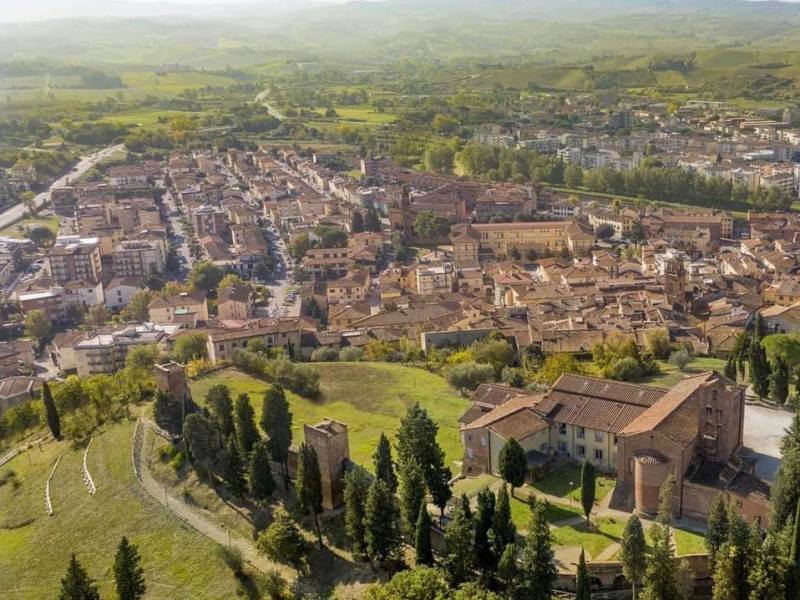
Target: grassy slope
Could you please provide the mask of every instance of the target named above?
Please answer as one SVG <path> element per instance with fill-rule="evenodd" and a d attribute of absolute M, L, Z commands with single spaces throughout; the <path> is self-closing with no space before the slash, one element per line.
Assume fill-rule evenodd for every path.
<path fill-rule="evenodd" d="M 95 439 L 89 453 L 89 466 L 97 487 L 96 496 L 89 496 L 81 479 L 82 449 L 73 449 L 68 442 L 52 443 L 17 458 L 0 470 L 1 475 L 13 468 L 21 485 L 16 489 L 10 482 L 0 488 L 0 589 L 0 596 L 9 600 L 20 599 L 31 600 L 56 597 L 71 552 L 75 552 L 92 577 L 98 580 L 102 597 L 112 597 L 113 577 L 112 564 L 116 545 L 123 534 L 140 547 L 148 585 L 147 599 L 214 599 L 235 596 L 236 582 L 216 553 L 216 545 L 170 516 L 143 491 L 133 475 L 130 458 L 130 446 L 133 422 L 125 422 L 109 428 Z M 47 517 L 44 507 L 44 486 L 54 461 L 61 452 L 63 457 L 51 484 L 54 517 Z M 29 519 L 34 519 L 32 523 L 14 528 Z"/>
<path fill-rule="evenodd" d="M 44 217 L 26 218 L 10 225 L 0 230 L 0 236 L 20 239 L 24 237 L 24 232 L 19 228 L 33 228 L 43 226 L 56 233 L 58 233 L 59 221 L 57 216 L 46 216 Z"/>
<path fill-rule="evenodd" d="M 461 455 L 457 419 L 468 406 L 468 401 L 460 396 L 440 377 L 419 369 L 392 364 L 374 363 L 329 363 L 313 365 L 321 374 L 322 399 L 313 401 L 292 394 L 288 395 L 294 419 L 294 439 L 297 444 L 302 440 L 302 428 L 305 423 L 316 423 L 326 417 L 334 418 L 348 424 L 351 458 L 360 465 L 371 466 L 371 458 L 381 432 L 393 437 L 407 408 L 418 402 L 427 410 L 440 429 L 438 438 L 449 462 L 458 461 Z M 224 383 L 230 386 L 234 397 L 240 393 L 247 392 L 256 411 L 256 416 L 260 416 L 263 395 L 266 388 L 266 383 L 233 370 L 222 370 L 191 383 L 192 395 L 200 402 L 211 385 Z"/>

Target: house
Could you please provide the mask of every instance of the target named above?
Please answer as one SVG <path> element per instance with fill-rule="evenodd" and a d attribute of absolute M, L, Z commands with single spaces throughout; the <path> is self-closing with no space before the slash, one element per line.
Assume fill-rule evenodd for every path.
<path fill-rule="evenodd" d="M 523 446 L 531 466 L 553 459 L 587 460 L 602 470 L 617 474 L 620 495 L 628 497 L 632 506 L 642 514 L 655 514 L 659 507 L 659 489 L 671 473 L 676 476 L 675 511 L 677 515 L 705 518 L 713 498 L 721 491 L 737 502 L 743 515 L 756 522 L 765 522 L 768 517 L 768 486 L 755 477 L 752 462 L 739 455 L 742 446 L 744 419 L 744 390 L 714 371 L 686 377 L 670 390 L 570 374 L 562 375 L 545 395 L 507 388 L 491 394 L 480 387 L 473 397 L 473 405 L 461 419 L 460 426 L 464 454 L 463 473 L 469 477 L 488 472 L 497 474 L 499 451 L 512 436 Z"/>
<path fill-rule="evenodd" d="M 0 379 L 0 415 L 9 409 L 26 401 L 37 397 L 42 386 L 43 380 L 34 377 L 22 376 L 11 376 Z"/>
<path fill-rule="evenodd" d="M 168 296 L 160 296 L 151 301 L 149 308 L 149 317 L 152 322 L 162 324 L 182 323 L 194 328 L 198 322 L 207 322 L 209 318 L 206 296 L 204 292 L 182 292 Z"/>
<path fill-rule="evenodd" d="M 370 276 L 368 271 L 361 269 L 343 278 L 328 282 L 326 290 L 326 297 L 328 304 L 334 304 L 345 303 L 349 304 L 363 302 L 367 297 L 370 286 Z"/>
<path fill-rule="evenodd" d="M 760 312 L 767 330 L 772 333 L 790 333 L 800 331 L 800 303 L 796 303 L 789 306 L 774 305 L 766 308 Z"/>
<path fill-rule="evenodd" d="M 112 279 L 104 286 L 105 302 L 106 306 L 109 310 L 116 311 L 120 310 L 126 307 L 134 295 L 143 289 L 144 285 L 144 281 L 141 277 L 129 276 L 127 277 L 116 277 Z"/>
<path fill-rule="evenodd" d="M 253 300 L 251 290 L 249 286 L 240 284 L 233 284 L 220 292 L 218 299 L 218 316 L 220 320 L 247 320 L 253 316 Z"/>
<path fill-rule="evenodd" d="M 290 318 L 260 323 L 242 328 L 229 330 L 223 329 L 208 332 L 208 358 L 213 362 L 231 359 L 237 350 L 246 349 L 248 342 L 257 338 L 269 348 L 282 348 L 290 356 L 294 356 L 300 349 L 300 319 Z"/>
<path fill-rule="evenodd" d="M 56 283 L 62 284 L 72 281 L 81 280 L 95 282 L 100 282 L 102 274 L 102 265 L 98 238 L 82 238 L 78 236 L 64 236 L 58 237 L 55 244 L 48 254 L 47 259 L 48 271 Z"/>
<path fill-rule="evenodd" d="M 111 374 L 123 368 L 128 352 L 132 347 L 146 345 L 155 345 L 164 347 L 168 338 L 180 329 L 181 325 L 159 325 L 152 323 L 147 323 L 140 325 L 132 325 L 105 333 L 98 333 L 74 343 L 73 348 L 78 376 L 85 376 L 104 373 Z"/>
<path fill-rule="evenodd" d="M 166 266 L 166 257 L 162 245 L 154 241 L 142 240 L 124 240 L 115 245 L 112 252 L 113 268 L 115 277 L 147 277 L 154 273 L 162 273 Z"/>

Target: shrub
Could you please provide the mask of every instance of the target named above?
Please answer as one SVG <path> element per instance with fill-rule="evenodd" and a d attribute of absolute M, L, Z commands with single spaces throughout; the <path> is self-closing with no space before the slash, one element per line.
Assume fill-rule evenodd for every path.
<path fill-rule="evenodd" d="M 467 362 L 456 365 L 448 371 L 448 381 L 455 387 L 463 392 L 467 390 L 474 390 L 482 383 L 492 381 L 494 377 L 494 367 L 490 364 L 480 364 L 473 362 Z"/>
<path fill-rule="evenodd" d="M 692 362 L 693 358 L 690 352 L 686 348 L 682 348 L 670 354 L 669 361 L 670 363 L 675 365 L 682 371 L 684 371 L 687 365 Z"/>
<path fill-rule="evenodd" d="M 632 357 L 625 357 L 616 360 L 604 370 L 607 378 L 623 381 L 633 381 L 641 378 L 644 374 L 644 370 L 640 362 Z"/>
<path fill-rule="evenodd" d="M 361 348 L 351 347 L 346 347 L 341 350 L 339 354 L 339 360 L 346 362 L 359 362 L 363 360 L 364 354 L 363 350 Z"/>
<path fill-rule="evenodd" d="M 311 362 L 333 362 L 338 361 L 340 357 L 339 352 L 335 348 L 329 347 L 322 347 L 324 348 L 319 348 L 312 353 L 311 358 Z"/>

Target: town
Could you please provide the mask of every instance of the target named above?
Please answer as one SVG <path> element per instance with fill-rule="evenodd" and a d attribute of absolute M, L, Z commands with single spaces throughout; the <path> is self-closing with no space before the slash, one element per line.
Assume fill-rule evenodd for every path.
<path fill-rule="evenodd" d="M 586 90 L 480 83 L 491 72 L 506 82 L 525 65 L 485 62 L 465 79 L 466 64 L 437 64 L 412 84 L 395 72 L 352 69 L 335 59 L 286 61 L 278 75 L 232 69 L 208 71 L 161 59 L 148 92 L 177 78 L 217 81 L 151 97 L 134 93 L 130 79 L 69 67 L 101 89 L 126 90 L 84 107 L 46 77 L 45 100 L 65 112 L 58 117 L 0 120 L 0 252 L 0 549 L 21 561 L 0 561 L 0 596 L 12 598 L 197 598 L 486 599 L 614 598 L 746 600 L 796 598 L 800 577 L 800 441 L 796 411 L 800 397 L 800 108 L 774 75 L 759 75 L 760 96 L 619 83 L 600 88 L 600 66 L 617 58 L 591 56 L 584 64 L 545 68 L 594 81 Z M 693 73 L 707 58 L 691 54 L 650 59 L 648 73 Z M 437 72 L 460 77 L 437 98 Z M 753 69 L 770 73 L 787 65 L 760 60 Z"/>

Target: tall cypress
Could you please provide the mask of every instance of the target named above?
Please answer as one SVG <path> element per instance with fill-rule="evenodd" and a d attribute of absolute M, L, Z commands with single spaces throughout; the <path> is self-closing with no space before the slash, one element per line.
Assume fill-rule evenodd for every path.
<path fill-rule="evenodd" d="M 54 438 L 57 440 L 61 440 L 61 429 L 60 418 L 51 393 L 48 383 L 45 381 L 42 388 L 42 397 L 45 410 L 47 424 Z"/>
<path fill-rule="evenodd" d="M 387 483 L 390 490 L 394 493 L 397 491 L 398 481 L 392 457 L 390 442 L 383 432 L 381 433 L 375 453 L 373 456 L 373 461 L 376 478 L 380 479 Z"/>
<path fill-rule="evenodd" d="M 397 557 L 400 549 L 401 541 L 397 525 L 398 513 L 394 496 L 389 489 L 387 484 L 383 480 L 375 479 L 370 486 L 365 504 L 365 537 L 368 557 L 373 561 L 383 565 Z"/>
<path fill-rule="evenodd" d="M 225 452 L 225 467 L 223 477 L 229 489 L 236 497 L 241 498 L 244 496 L 247 490 L 247 484 L 244 475 L 245 470 L 235 437 L 229 437 Z"/>
<path fill-rule="evenodd" d="M 141 558 L 135 545 L 129 543 L 127 538 L 123 536 L 118 546 L 114 563 L 115 586 L 119 600 L 138 600 L 142 598 L 147 588 L 145 582 L 143 569 L 141 565 Z"/>
<path fill-rule="evenodd" d="M 581 503 L 588 524 L 590 520 L 591 510 L 592 512 L 596 494 L 596 471 L 594 465 L 586 459 L 583 464 L 581 474 Z"/>
<path fill-rule="evenodd" d="M 708 526 L 705 538 L 705 544 L 709 554 L 710 569 L 713 573 L 714 567 L 714 561 L 719 550 L 728 538 L 729 534 L 728 509 L 724 494 L 720 493 L 714 497 L 710 507 L 707 520 Z"/>
<path fill-rule="evenodd" d="M 100 596 L 96 586 L 74 554 L 72 554 L 66 575 L 61 581 L 61 588 L 59 600 L 100 600 Z"/>
<path fill-rule="evenodd" d="M 585 553 L 582 547 L 579 559 L 576 580 L 576 593 L 575 600 L 591 600 L 591 583 L 585 559 Z"/>
<path fill-rule="evenodd" d="M 275 483 L 271 468 L 269 452 L 265 441 L 259 441 L 254 446 L 250 456 L 249 467 L 249 478 L 251 491 L 254 499 L 259 503 L 266 503 L 275 489 Z"/>
<path fill-rule="evenodd" d="M 510 501 L 507 489 L 504 484 L 498 492 L 492 527 L 492 536 L 495 556 L 502 556 L 506 546 L 515 542 L 516 538 L 516 528 L 511 517 Z"/>
<path fill-rule="evenodd" d="M 790 554 L 786 582 L 786 598 L 800 598 L 800 502 L 798 502 L 796 507 L 792 533 Z"/>
<path fill-rule="evenodd" d="M 769 389 L 769 384 L 770 368 L 767 360 L 765 351 L 760 338 L 754 336 L 750 344 L 749 354 L 750 377 L 755 393 L 762 399 L 768 396 Z"/>
<path fill-rule="evenodd" d="M 425 503 L 425 480 L 421 469 L 415 461 L 403 466 L 400 476 L 399 495 L 400 510 L 405 530 L 409 535 L 413 536 L 415 526 L 420 512 L 419 507 Z"/>
<path fill-rule="evenodd" d="M 431 539 L 431 528 L 432 522 L 425 503 L 421 503 L 418 518 L 416 524 L 415 542 L 416 564 L 419 565 L 433 566 L 434 562 Z"/>
<path fill-rule="evenodd" d="M 550 600 L 557 575 L 552 546 L 552 534 L 544 515 L 544 506 L 534 499 L 531 505 L 531 516 L 528 528 L 528 532 L 520 563 L 520 584 L 523 597 L 527 600 Z"/>
<path fill-rule="evenodd" d="M 637 583 L 641 581 L 644 575 L 647 563 L 647 545 L 643 528 L 639 519 L 636 515 L 632 515 L 628 520 L 625 527 L 621 544 L 620 559 L 623 569 L 623 574 L 632 587 L 632 599 L 636 600 L 637 592 Z"/>
<path fill-rule="evenodd" d="M 317 453 L 313 447 L 304 443 L 300 445 L 296 478 L 297 495 L 300 504 L 304 511 L 313 516 L 319 547 L 323 548 L 323 542 L 319 520 L 319 515 L 322 511 L 322 504 L 323 496 L 320 470 Z"/>
<path fill-rule="evenodd" d="M 493 571 L 497 564 L 499 556 L 494 553 L 491 543 L 490 534 L 494 520 L 495 510 L 495 496 L 493 492 L 487 488 L 483 488 L 477 495 L 477 507 L 475 521 L 474 544 L 474 549 L 478 566 L 487 571 Z"/>
<path fill-rule="evenodd" d="M 292 438 L 292 414 L 289 409 L 289 405 L 282 387 L 274 383 L 265 394 L 262 408 L 261 423 L 262 429 L 266 432 L 268 440 L 268 449 L 273 460 L 282 465 L 283 471 L 284 486 L 287 490 L 289 483 L 288 464 L 288 459 Z"/>
<path fill-rule="evenodd" d="M 209 389 L 206 395 L 206 402 L 210 408 L 215 422 L 225 439 L 231 436 L 235 431 L 233 412 L 233 406 L 230 395 L 230 389 L 224 384 L 216 384 Z"/>
<path fill-rule="evenodd" d="M 259 441 L 260 437 L 255 421 L 253 408 L 250 403 L 248 394 L 242 392 L 237 398 L 234 405 L 235 426 L 237 439 L 239 447 L 243 455 L 248 455 L 252 450 L 255 444 Z"/>
<path fill-rule="evenodd" d="M 345 474 L 345 488 L 344 493 L 346 529 L 355 553 L 361 556 L 366 556 L 365 505 L 370 483 L 370 475 L 361 467 L 356 467 Z"/>

